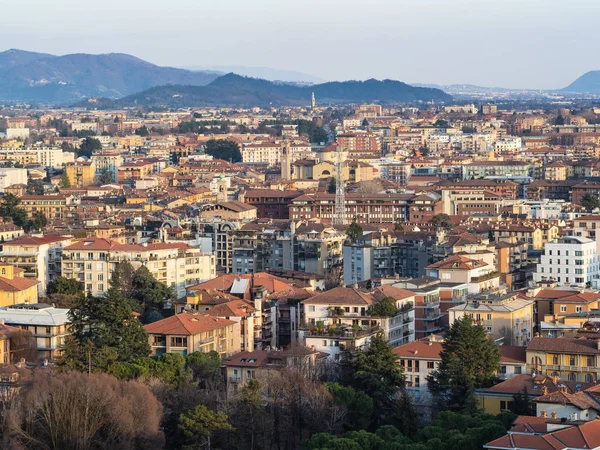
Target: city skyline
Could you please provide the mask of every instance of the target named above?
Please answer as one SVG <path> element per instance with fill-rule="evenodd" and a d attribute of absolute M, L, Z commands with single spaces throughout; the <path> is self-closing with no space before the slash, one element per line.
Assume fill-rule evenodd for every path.
<path fill-rule="evenodd" d="M 250 4 L 236 0 L 205 5 L 185 1 L 178 4 L 178 9 L 168 11 L 156 1 L 121 4 L 111 0 L 98 4 L 82 4 L 69 0 L 59 0 L 60 5 L 34 4 L 30 1 L 11 4 L 0 19 L 0 38 L 5 49 L 13 48 L 57 54 L 80 53 L 129 53 L 155 64 L 178 67 L 202 67 L 235 66 L 262 67 L 303 72 L 325 80 L 369 79 L 395 79 L 411 84 L 473 84 L 492 87 L 532 89 L 561 89 L 583 74 L 599 67 L 590 57 L 594 26 L 593 19 L 600 10 L 600 5 L 584 0 L 564 4 L 555 1 L 453 2 L 430 0 L 410 5 L 379 0 L 370 3 L 367 9 L 363 3 L 307 0 L 300 6 L 263 0 Z M 38 13 L 19 23 L 13 19 L 27 13 L 34 5 Z M 570 64 L 559 64 L 560 57 L 568 57 Z"/>

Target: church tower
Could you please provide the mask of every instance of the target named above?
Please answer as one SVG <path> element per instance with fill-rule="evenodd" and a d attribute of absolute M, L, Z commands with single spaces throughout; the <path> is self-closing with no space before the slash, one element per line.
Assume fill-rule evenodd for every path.
<path fill-rule="evenodd" d="M 316 101 L 314 92 L 312 92 L 311 99 L 311 107 L 312 109 L 316 108 Z"/>

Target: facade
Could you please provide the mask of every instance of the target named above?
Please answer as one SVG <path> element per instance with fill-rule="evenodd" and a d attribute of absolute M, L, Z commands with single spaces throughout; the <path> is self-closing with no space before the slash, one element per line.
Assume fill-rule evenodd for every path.
<path fill-rule="evenodd" d="M 36 340 L 37 348 L 38 360 L 51 362 L 56 360 L 60 356 L 65 338 L 70 334 L 69 325 L 68 309 L 58 308 L 45 304 L 35 303 L 37 304 L 19 304 L 0 308 L 0 320 L 9 325 L 31 332 Z"/>
<path fill-rule="evenodd" d="M 19 268 L 6 264 L 0 264 L 0 307 L 10 306 L 17 304 L 33 304 L 38 302 L 38 288 L 39 280 L 24 277 L 25 269 Z"/>
<path fill-rule="evenodd" d="M 153 355 L 160 355 L 166 353 L 178 353 L 185 356 L 194 352 L 207 353 L 211 351 L 217 351 L 223 358 L 241 352 L 240 331 L 240 323 L 235 321 L 196 313 L 183 312 L 144 326 L 148 336 Z"/>
<path fill-rule="evenodd" d="M 499 294 L 493 295 L 481 294 L 469 299 L 463 304 L 455 306 L 449 309 L 450 327 L 457 320 L 465 316 L 471 316 L 475 323 L 480 324 L 496 339 L 502 338 L 504 345 L 527 346 L 532 337 L 533 329 L 533 318 L 534 302 L 511 294 Z"/>
<path fill-rule="evenodd" d="M 39 296 L 45 296 L 47 284 L 57 277 L 61 275 L 62 250 L 73 242 L 72 236 L 47 235 L 33 235 L 22 237 L 4 244 L 0 253 L 0 263 L 9 264 L 25 270 L 24 277 L 39 281 L 38 288 Z"/>
<path fill-rule="evenodd" d="M 86 187 L 94 184 L 96 176 L 96 168 L 94 162 L 79 162 L 79 161 L 66 165 L 65 170 L 71 187 Z"/>
<path fill-rule="evenodd" d="M 155 278 L 159 281 L 174 289 L 178 297 L 185 295 L 186 288 L 200 282 L 214 278 L 216 274 L 215 259 L 213 255 L 201 253 L 199 249 L 193 248 L 183 243 L 160 243 L 139 245 L 135 244 L 121 244 L 116 241 L 100 238 L 92 238 L 81 240 L 63 249 L 62 266 L 62 275 L 68 278 L 76 279 L 84 283 L 85 290 L 95 295 L 100 295 L 107 291 L 114 267 L 121 261 L 129 261 L 135 269 L 142 265 L 146 266 Z"/>
<path fill-rule="evenodd" d="M 596 242 L 584 237 L 569 236 L 559 238 L 546 244 L 533 278 L 536 283 L 543 282 L 555 282 L 557 286 L 569 286 L 583 288 L 598 285 L 600 272 L 598 256 L 596 248 Z"/>

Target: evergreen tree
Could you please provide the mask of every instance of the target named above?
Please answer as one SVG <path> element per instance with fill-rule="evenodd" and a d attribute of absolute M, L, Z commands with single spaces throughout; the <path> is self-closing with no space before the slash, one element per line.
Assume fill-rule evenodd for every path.
<path fill-rule="evenodd" d="M 63 172 L 63 173 L 60 180 L 59 185 L 62 188 L 70 188 L 71 186 L 70 180 L 66 172 Z"/>
<path fill-rule="evenodd" d="M 89 365 L 94 369 L 106 371 L 113 362 L 132 362 L 140 357 L 148 356 L 150 352 L 147 335 L 141 323 L 133 314 L 133 306 L 132 301 L 124 297 L 118 289 L 110 288 L 105 295 L 96 297 L 89 293 L 80 295 L 75 301 L 73 307 L 69 312 L 71 322 L 72 337 L 65 346 L 61 364 L 80 370 L 85 370 Z"/>
<path fill-rule="evenodd" d="M 214 412 L 203 405 L 198 405 L 195 408 L 180 416 L 179 425 L 180 430 L 185 434 L 187 444 L 185 448 L 190 450 L 195 449 L 211 449 L 211 439 L 215 432 L 220 430 L 227 431 L 233 431 L 233 427 L 229 424 L 227 415 L 220 412 Z"/>
<path fill-rule="evenodd" d="M 537 414 L 536 408 L 527 391 L 526 386 L 521 391 L 513 395 L 513 401 L 510 407 L 511 412 L 518 415 L 532 416 L 536 416 Z"/>
<path fill-rule="evenodd" d="M 447 409 L 455 411 L 475 412 L 477 408 L 474 393 L 475 389 L 490 383 L 495 379 L 500 361 L 500 353 L 495 343 L 490 339 L 486 330 L 483 326 L 473 323 L 471 316 L 464 316 L 454 322 L 446 337 L 440 357 L 441 361 L 439 367 L 428 378 L 428 388 L 436 400 L 436 403 L 441 410 Z"/>
<path fill-rule="evenodd" d="M 581 200 L 581 206 L 585 208 L 587 211 L 591 211 L 595 209 L 600 207 L 600 201 L 598 197 L 591 194 L 585 194 Z"/>
<path fill-rule="evenodd" d="M 350 225 L 347 231 L 347 235 L 349 240 L 353 242 L 354 241 L 359 238 L 363 236 L 363 230 L 361 226 L 356 222 L 355 218 Z"/>
<path fill-rule="evenodd" d="M 112 174 L 109 169 L 105 168 L 101 173 L 99 179 L 100 183 L 104 185 L 105 184 L 109 184 L 114 182 L 114 180 Z"/>

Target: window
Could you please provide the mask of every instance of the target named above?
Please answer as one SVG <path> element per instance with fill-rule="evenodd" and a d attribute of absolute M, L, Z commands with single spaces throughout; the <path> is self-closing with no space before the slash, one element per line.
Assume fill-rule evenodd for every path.
<path fill-rule="evenodd" d="M 506 375 L 505 374 L 507 373 L 507 367 L 505 366 L 501 366 L 500 370 L 500 374 Z"/>
<path fill-rule="evenodd" d="M 594 378 L 592 374 L 586 374 L 585 377 L 585 381 L 589 383 L 593 383 L 594 382 Z"/>
<path fill-rule="evenodd" d="M 514 373 L 517 374 L 521 374 L 522 372 L 522 367 L 520 366 L 516 366 L 514 369 Z"/>
<path fill-rule="evenodd" d="M 592 367 L 594 366 L 593 361 L 593 357 L 589 357 L 589 355 L 586 359 L 586 366 L 588 367 Z"/>
<path fill-rule="evenodd" d="M 575 366 L 576 364 L 576 358 L 574 356 L 570 356 L 569 361 L 569 365 L 571 366 Z"/>
<path fill-rule="evenodd" d="M 174 347 L 187 347 L 187 337 L 171 337 L 171 346 Z"/>
<path fill-rule="evenodd" d="M 432 361 L 428 361 L 427 364 L 427 369 L 434 369 L 435 365 L 436 364 Z"/>
<path fill-rule="evenodd" d="M 576 374 L 574 373 L 569 373 L 568 376 L 568 381 L 573 381 L 571 382 L 577 381 L 576 376 Z"/>
<path fill-rule="evenodd" d="M 558 365 L 559 363 L 559 359 L 557 355 L 553 355 L 555 356 L 552 356 L 552 364 L 554 365 Z"/>
<path fill-rule="evenodd" d="M 576 306 L 576 308 L 575 308 L 577 313 L 583 312 L 582 311 L 582 306 Z"/>
<path fill-rule="evenodd" d="M 567 308 L 566 305 L 561 305 L 560 308 L 560 312 L 567 312 Z"/>
<path fill-rule="evenodd" d="M 97 279 L 98 277 L 98 281 L 103 281 L 103 274 L 98 274 Z"/>
<path fill-rule="evenodd" d="M 492 320 L 492 314 L 487 314 L 486 319 L 487 320 L 489 321 Z"/>
<path fill-rule="evenodd" d="M 309 305 L 309 312 L 315 312 L 315 306 L 313 305 Z"/>
<path fill-rule="evenodd" d="M 415 387 L 419 387 L 420 385 L 420 378 L 419 376 L 415 376 L 414 381 L 414 385 Z"/>

